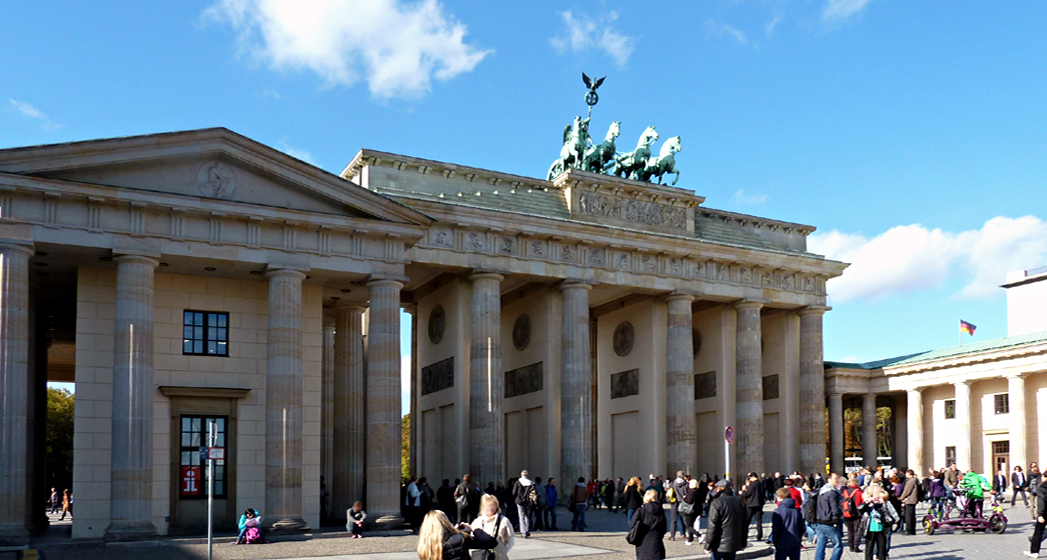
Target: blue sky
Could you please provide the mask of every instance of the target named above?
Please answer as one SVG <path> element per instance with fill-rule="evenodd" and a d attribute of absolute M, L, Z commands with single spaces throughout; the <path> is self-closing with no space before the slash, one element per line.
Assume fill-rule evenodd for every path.
<path fill-rule="evenodd" d="M 575 2 L 403 2 L 384 0 L 328 2 L 222 1 L 69 3 L 58 9 L 47 3 L 0 3 L 0 146 L 14 146 L 222 125 L 337 173 L 361 146 L 541 177 L 558 150 L 561 128 L 584 109 L 579 72 L 608 77 L 593 116 L 594 133 L 601 136 L 612 119 L 622 121 L 620 146 L 630 146 L 645 126 L 655 124 L 663 138 L 682 134 L 681 186 L 696 190 L 713 207 L 817 225 L 810 248 L 856 264 L 830 286 L 832 310 L 826 321 L 826 359 L 867 360 L 955 344 L 960 317 L 979 325 L 975 340 L 1007 335 L 1003 293 L 997 286 L 1008 271 L 1047 265 L 1047 96 L 1047 4 L 1039 2 L 917 2 L 893 0 L 713 0 L 657 3 Z"/>

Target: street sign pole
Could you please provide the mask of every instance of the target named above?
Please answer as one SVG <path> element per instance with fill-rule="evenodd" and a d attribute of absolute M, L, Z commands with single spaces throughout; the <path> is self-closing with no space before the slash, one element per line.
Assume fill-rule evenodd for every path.
<path fill-rule="evenodd" d="M 214 459 L 211 455 L 210 450 L 215 447 L 217 440 L 217 425 L 215 421 L 211 420 L 208 427 L 208 490 L 208 535 L 207 539 L 208 545 L 208 560 L 213 560 L 213 502 L 214 480 Z"/>
<path fill-rule="evenodd" d="M 724 434 L 725 440 L 725 444 L 724 448 L 725 452 L 725 480 L 731 480 L 730 472 L 731 470 L 730 461 L 730 446 L 733 442 L 735 438 L 734 430 L 732 426 L 727 426 Z"/>

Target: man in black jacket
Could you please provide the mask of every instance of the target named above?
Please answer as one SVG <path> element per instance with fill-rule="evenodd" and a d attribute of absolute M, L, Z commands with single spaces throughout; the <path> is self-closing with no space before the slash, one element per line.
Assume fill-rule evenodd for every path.
<path fill-rule="evenodd" d="M 711 554 L 713 560 L 734 560 L 738 551 L 745 549 L 747 541 L 746 509 L 740 498 L 734 495 L 729 480 L 725 479 L 717 482 L 715 486 L 714 493 L 710 500 L 708 519 L 708 527 L 705 543 L 705 550 Z"/>
<path fill-rule="evenodd" d="M 815 501 L 816 523 L 813 528 L 818 536 L 814 560 L 824 560 L 827 542 L 831 541 L 834 548 L 831 560 L 840 560 L 843 554 L 842 537 L 842 524 L 843 520 L 842 501 L 842 495 L 839 489 L 841 483 L 839 475 L 835 473 L 831 473 L 826 484 L 817 491 Z"/>
<path fill-rule="evenodd" d="M 747 479 L 747 483 L 743 487 L 741 494 L 741 499 L 745 502 L 747 513 L 746 534 L 754 519 L 756 520 L 756 537 L 757 541 L 763 541 L 763 529 L 762 525 L 763 513 L 763 508 L 765 501 L 765 493 L 761 482 L 756 472 L 750 472 Z"/>
<path fill-rule="evenodd" d="M 1037 503 L 1037 513 L 1036 522 L 1031 540 L 1030 552 L 1025 555 L 1031 558 L 1038 558 L 1045 529 L 1047 525 L 1047 483 L 1043 483 L 1036 489 Z"/>
<path fill-rule="evenodd" d="M 683 517 L 679 514 L 678 507 L 683 496 L 687 494 L 689 487 L 687 482 L 684 478 L 685 473 L 681 470 L 676 472 L 676 477 L 671 484 L 673 495 L 670 501 L 670 535 L 668 540 L 674 541 L 678 526 L 683 537 L 687 534 Z"/>

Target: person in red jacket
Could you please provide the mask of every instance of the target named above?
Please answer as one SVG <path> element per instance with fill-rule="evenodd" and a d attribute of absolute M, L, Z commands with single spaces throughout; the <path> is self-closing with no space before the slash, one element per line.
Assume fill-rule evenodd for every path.
<path fill-rule="evenodd" d="M 859 486 L 857 478 L 849 478 L 847 487 L 843 490 L 842 497 L 843 498 L 842 505 L 844 521 L 847 528 L 849 547 L 851 551 L 856 553 L 860 552 L 861 535 L 860 530 L 862 514 L 859 509 L 863 502 L 863 494 Z"/>
<path fill-rule="evenodd" d="M 787 478 L 785 481 L 785 486 L 789 491 L 795 503 L 795 507 L 800 510 L 803 502 L 803 492 L 799 489 L 795 487 L 795 480 L 792 478 Z"/>

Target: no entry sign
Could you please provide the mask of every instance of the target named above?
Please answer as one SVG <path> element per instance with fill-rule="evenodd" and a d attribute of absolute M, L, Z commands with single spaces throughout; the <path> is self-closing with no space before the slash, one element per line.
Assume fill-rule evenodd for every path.
<path fill-rule="evenodd" d="M 734 442 L 735 438 L 735 432 L 733 426 L 728 426 L 725 430 L 724 436 L 727 443 L 730 444 Z"/>

